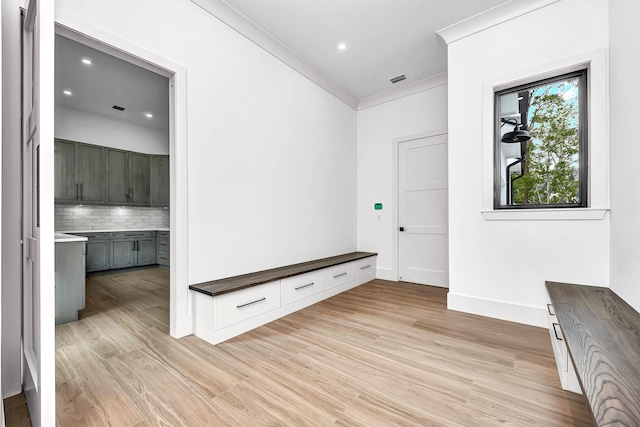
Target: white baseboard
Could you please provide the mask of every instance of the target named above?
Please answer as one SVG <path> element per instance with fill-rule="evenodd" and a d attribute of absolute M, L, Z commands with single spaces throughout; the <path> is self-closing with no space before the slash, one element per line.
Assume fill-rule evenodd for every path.
<path fill-rule="evenodd" d="M 397 277 L 395 273 L 392 269 L 381 268 L 377 268 L 376 274 L 376 278 L 379 279 L 393 281 L 397 281 Z"/>
<path fill-rule="evenodd" d="M 547 328 L 548 322 L 545 308 L 520 305 L 501 301 L 489 300 L 464 295 L 454 294 L 450 291 L 447 296 L 447 308 L 451 310 L 464 312 L 503 320 L 540 327 Z"/>

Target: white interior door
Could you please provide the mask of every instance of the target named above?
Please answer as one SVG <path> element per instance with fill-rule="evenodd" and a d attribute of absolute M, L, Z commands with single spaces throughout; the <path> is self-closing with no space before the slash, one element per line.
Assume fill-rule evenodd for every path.
<path fill-rule="evenodd" d="M 23 25 L 23 120 L 22 139 L 23 161 L 23 318 L 22 333 L 23 355 L 23 378 L 24 390 L 33 426 L 55 426 L 55 358 L 54 347 L 55 331 L 54 327 L 55 295 L 53 279 L 53 221 L 49 218 L 42 222 L 45 217 L 41 212 L 48 212 L 53 216 L 53 190 L 52 186 L 53 146 L 53 1 L 31 0 L 27 2 Z"/>
<path fill-rule="evenodd" d="M 448 214 L 447 205 L 448 201 L 447 182 L 447 134 L 442 134 L 400 142 L 398 146 L 398 220 L 399 226 L 398 235 L 399 250 L 398 254 L 399 280 L 409 282 L 444 287 L 448 287 Z"/>

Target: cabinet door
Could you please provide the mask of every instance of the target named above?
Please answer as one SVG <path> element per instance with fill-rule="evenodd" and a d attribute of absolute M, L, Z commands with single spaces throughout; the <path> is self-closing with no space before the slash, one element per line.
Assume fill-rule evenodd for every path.
<path fill-rule="evenodd" d="M 86 270 L 87 272 L 108 270 L 110 268 L 109 257 L 109 240 L 97 241 L 89 240 L 86 244 Z"/>
<path fill-rule="evenodd" d="M 151 161 L 150 172 L 150 202 L 151 206 L 160 206 L 165 207 L 169 206 L 170 200 L 170 181 L 169 156 L 165 155 L 152 155 L 150 161 Z"/>
<path fill-rule="evenodd" d="M 79 166 L 78 170 L 80 189 L 79 187 L 80 199 L 83 203 L 95 204 L 104 204 L 105 199 L 104 184 L 104 149 L 101 147 L 82 144 L 78 144 L 79 162 Z"/>
<path fill-rule="evenodd" d="M 111 149 L 107 149 L 107 163 L 107 204 L 114 205 L 127 205 L 129 200 L 128 197 L 128 157 L 126 151 Z"/>
<path fill-rule="evenodd" d="M 135 252 L 134 249 L 135 241 L 128 239 L 126 240 L 111 240 L 110 263 L 110 268 L 114 269 L 130 267 L 134 265 L 134 256 Z"/>
<path fill-rule="evenodd" d="M 56 140 L 54 146 L 54 191 L 56 203 L 76 203 L 78 190 L 76 176 L 76 144 L 71 142 Z"/>
<path fill-rule="evenodd" d="M 135 153 L 131 152 L 129 155 L 129 171 L 130 175 L 129 184 L 129 204 L 139 206 L 149 206 L 150 202 L 150 156 L 145 154 Z"/>
<path fill-rule="evenodd" d="M 137 260 L 136 265 L 147 265 L 156 263 L 156 238 L 150 238 L 148 239 L 141 239 L 136 241 L 136 256 Z"/>

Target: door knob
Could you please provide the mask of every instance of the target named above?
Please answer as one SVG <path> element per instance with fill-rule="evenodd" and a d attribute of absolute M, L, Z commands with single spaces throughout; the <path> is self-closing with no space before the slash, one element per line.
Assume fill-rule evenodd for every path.
<path fill-rule="evenodd" d="M 406 231 L 405 230 L 404 227 L 399 227 L 399 231 L 402 232 Z"/>

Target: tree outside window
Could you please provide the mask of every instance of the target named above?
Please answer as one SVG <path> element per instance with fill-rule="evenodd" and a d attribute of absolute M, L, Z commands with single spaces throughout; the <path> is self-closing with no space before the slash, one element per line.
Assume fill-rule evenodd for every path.
<path fill-rule="evenodd" d="M 496 177 L 495 208 L 587 207 L 587 191 L 586 70 L 573 73 L 498 92 L 496 96 L 496 107 L 498 120 L 496 136 Z M 515 130 L 529 131 L 529 141 L 503 142 L 505 133 Z"/>

